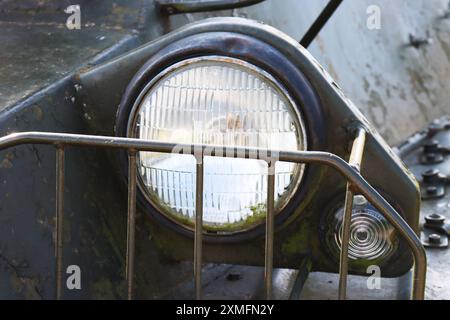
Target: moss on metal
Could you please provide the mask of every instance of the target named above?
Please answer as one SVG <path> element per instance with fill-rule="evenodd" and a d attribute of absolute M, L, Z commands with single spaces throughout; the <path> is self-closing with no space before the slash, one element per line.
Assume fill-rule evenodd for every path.
<path fill-rule="evenodd" d="M 300 223 L 298 231 L 294 233 L 283 243 L 281 248 L 283 255 L 290 255 L 288 256 L 296 255 L 300 253 L 305 253 L 309 251 L 311 247 L 309 243 L 309 240 L 311 236 L 310 233 L 312 229 L 309 224 L 308 221 L 304 221 L 301 225 Z"/>
<path fill-rule="evenodd" d="M 232 223 L 218 224 L 204 224 L 203 229 L 207 232 L 215 233 L 224 232 L 234 232 L 238 230 L 243 230 L 248 229 L 264 220 L 266 216 L 266 212 L 267 208 L 265 203 L 260 203 L 249 208 L 253 214 L 246 218 L 240 221 Z M 161 201 L 159 197 L 154 194 L 149 194 L 152 204 L 160 211 L 165 215 L 173 218 L 178 222 L 184 226 L 193 229 L 195 228 L 195 224 L 194 220 L 178 212 L 168 205 L 162 201 Z"/>

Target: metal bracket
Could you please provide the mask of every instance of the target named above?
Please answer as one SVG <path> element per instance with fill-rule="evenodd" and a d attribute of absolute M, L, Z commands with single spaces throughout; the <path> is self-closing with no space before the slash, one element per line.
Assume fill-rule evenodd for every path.
<path fill-rule="evenodd" d="M 306 282 L 311 271 L 311 261 L 309 257 L 304 259 L 303 259 L 299 268 L 298 273 L 291 291 L 289 298 L 291 300 L 300 300 L 300 296 Z"/>

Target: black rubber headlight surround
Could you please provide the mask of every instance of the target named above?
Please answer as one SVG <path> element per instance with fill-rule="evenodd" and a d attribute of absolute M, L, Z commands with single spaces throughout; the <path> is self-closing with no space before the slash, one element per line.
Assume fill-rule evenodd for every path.
<path fill-rule="evenodd" d="M 264 42 L 242 34 L 223 32 L 213 32 L 195 35 L 169 45 L 154 56 L 139 70 L 128 86 L 118 111 L 116 129 L 118 135 L 171 142 L 257 147 L 290 150 L 319 150 L 323 148 L 324 127 L 320 104 L 316 94 L 309 83 L 288 58 Z M 238 241 L 264 233 L 266 182 L 267 166 L 260 161 L 205 157 L 204 224 L 207 241 Z M 138 200 L 143 210 L 165 225 L 185 235 L 192 235 L 193 219 L 195 212 L 195 161 L 192 156 L 140 153 L 138 158 L 139 178 Z M 311 176 L 310 168 L 303 165 L 278 163 L 276 169 L 276 220 L 279 225 L 296 209 L 305 195 Z"/>

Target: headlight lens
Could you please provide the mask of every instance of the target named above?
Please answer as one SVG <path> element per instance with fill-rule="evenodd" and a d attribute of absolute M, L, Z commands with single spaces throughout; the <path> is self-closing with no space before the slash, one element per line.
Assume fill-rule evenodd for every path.
<path fill-rule="evenodd" d="M 190 59 L 174 65 L 163 71 L 142 92 L 129 124 L 129 133 L 141 139 L 190 144 L 190 143 L 263 148 L 279 150 L 306 150 L 305 128 L 297 107 L 282 86 L 269 74 L 257 67 L 241 60 L 225 57 L 209 56 Z M 204 157 L 204 224 L 206 229 L 224 233 L 243 231 L 264 221 L 267 186 L 267 164 L 262 160 Z M 141 188 L 155 208 L 176 222 L 191 228 L 195 215 L 195 182 L 196 162 L 193 156 L 185 155 L 140 152 L 139 157 Z M 280 212 L 298 188 L 303 174 L 303 165 L 278 162 L 275 169 L 276 181 L 276 212 Z"/>
<path fill-rule="evenodd" d="M 350 228 L 349 249 L 348 258 L 355 261 L 360 260 L 371 261 L 388 258 L 395 250 L 397 239 L 394 228 L 388 222 L 373 206 L 371 206 L 363 196 L 357 195 L 354 199 L 354 206 L 352 216 L 352 220 Z M 327 235 L 328 243 L 331 247 L 333 251 L 339 253 L 341 248 L 342 240 L 342 223 L 344 208 L 339 208 L 332 216 L 331 227 Z"/>

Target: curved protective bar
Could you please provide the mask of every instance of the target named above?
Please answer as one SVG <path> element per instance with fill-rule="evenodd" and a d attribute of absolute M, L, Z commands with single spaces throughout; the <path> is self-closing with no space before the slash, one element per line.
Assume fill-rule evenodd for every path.
<path fill-rule="evenodd" d="M 242 148 L 207 145 L 165 143 L 156 141 L 144 141 L 137 139 L 113 137 L 58 133 L 32 132 L 14 133 L 0 138 L 0 150 L 23 144 L 48 144 L 58 146 L 87 146 L 104 148 L 131 149 L 142 151 L 167 153 L 190 154 L 197 156 L 208 156 L 227 157 L 248 158 L 264 160 L 270 163 L 277 161 L 301 163 L 319 163 L 334 168 L 342 175 L 372 203 L 404 238 L 412 251 L 414 258 L 414 273 L 412 298 L 417 300 L 424 299 L 426 272 L 426 254 L 420 240 L 412 229 L 391 205 L 364 179 L 358 171 L 341 158 L 333 154 L 325 152 L 300 151 L 296 152 L 279 151 L 251 148 Z"/>

